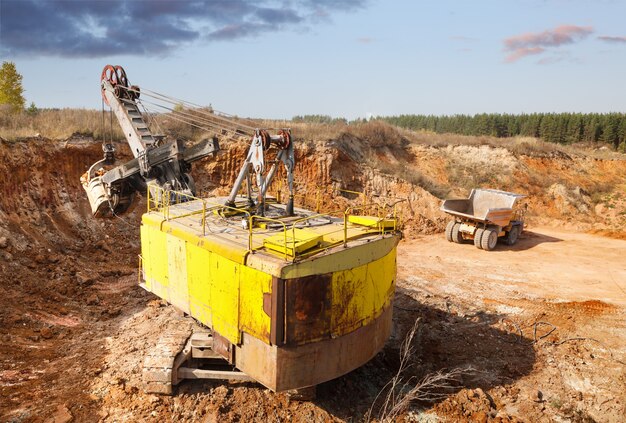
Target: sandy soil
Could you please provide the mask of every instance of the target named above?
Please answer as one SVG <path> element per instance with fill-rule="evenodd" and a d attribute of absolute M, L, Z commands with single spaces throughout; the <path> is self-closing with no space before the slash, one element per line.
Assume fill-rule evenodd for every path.
<path fill-rule="evenodd" d="M 284 394 L 275 394 L 258 385 L 247 383 L 184 382 L 174 397 L 147 395 L 141 391 L 140 371 L 144 353 L 156 342 L 154 328 L 176 325 L 182 318 L 173 310 L 139 289 L 130 262 L 116 273 L 106 259 L 92 280 L 83 277 L 82 287 L 65 299 L 51 296 L 47 310 L 41 300 L 31 302 L 36 311 L 3 310 L 0 380 L 0 421 L 112 421 L 360 421 L 397 368 L 400 342 L 419 318 L 410 375 L 419 377 L 456 368 L 464 369 L 461 379 L 452 385 L 449 398 L 435 403 L 414 403 L 403 417 L 410 421 L 623 421 L 625 410 L 626 319 L 623 286 L 626 267 L 619 253 L 626 249 L 626 241 L 580 233 L 571 233 L 545 228 L 531 228 L 514 248 L 501 245 L 493 252 L 480 251 L 470 244 L 460 245 L 446 242 L 441 234 L 401 242 L 398 260 L 399 267 L 394 334 L 382 353 L 361 369 L 320 386 L 314 402 L 293 402 Z"/>

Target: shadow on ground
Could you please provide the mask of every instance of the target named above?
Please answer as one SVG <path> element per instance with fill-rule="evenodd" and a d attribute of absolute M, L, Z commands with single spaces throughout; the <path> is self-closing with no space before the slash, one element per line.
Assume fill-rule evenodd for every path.
<path fill-rule="evenodd" d="M 551 243 L 562 242 L 562 239 L 543 234 L 536 232 L 528 231 L 524 231 L 520 237 L 517 243 L 512 246 L 509 246 L 503 243 L 499 243 L 495 251 L 502 250 L 500 251 L 505 251 L 509 250 L 514 251 L 528 250 L 537 246 L 544 243 Z"/>
<path fill-rule="evenodd" d="M 427 375 L 440 371 L 447 371 L 457 368 L 473 368 L 452 382 L 451 394 L 465 388 L 481 388 L 485 391 L 494 387 L 511 383 L 531 372 L 535 359 L 533 347 L 528 344 L 529 339 L 520 339 L 518 335 L 493 327 L 500 323 L 503 316 L 483 312 L 462 316 L 415 300 L 399 288 L 396 297 L 394 308 L 394 333 L 382 351 L 366 365 L 342 377 L 318 386 L 316 404 L 335 416 L 348 421 L 361 421 L 378 394 L 383 391 L 386 383 L 394 376 L 400 364 L 400 346 L 417 319 L 419 319 L 417 334 L 413 342 L 414 353 L 410 358 L 412 366 L 406 373 L 406 377 L 415 376 L 418 380 Z M 373 408 L 373 416 L 377 415 L 378 403 Z"/>

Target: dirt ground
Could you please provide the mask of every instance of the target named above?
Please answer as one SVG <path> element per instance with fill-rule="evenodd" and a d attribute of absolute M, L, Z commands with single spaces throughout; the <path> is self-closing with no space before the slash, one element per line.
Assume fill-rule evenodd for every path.
<path fill-rule="evenodd" d="M 477 412 L 506 413 L 526 421 L 624 421 L 626 413 L 626 264 L 623 259 L 626 243 L 620 240 L 544 227 L 531 227 L 514 247 L 499 245 L 495 251 L 487 253 L 472 246 L 449 243 L 441 236 L 430 236 L 404 243 L 399 249 L 399 280 L 398 306 L 407 301 L 421 304 L 419 309 L 430 308 L 447 314 L 452 323 L 433 322 L 431 329 L 422 331 L 424 350 L 449 356 L 442 361 L 452 360 L 454 366 L 471 364 L 479 375 L 476 384 L 490 399 L 490 406 Z M 463 419 L 465 393 L 462 392 L 434 406 L 433 411 L 455 419 Z M 427 367 L 437 360 L 421 358 L 421 364 Z M 401 308 L 398 315 L 412 313 Z M 510 342 L 521 348 L 513 351 Z"/>
<path fill-rule="evenodd" d="M 0 144 L 0 212 L 0 422 L 247 421 L 363 421 L 371 407 L 373 418 L 379 417 L 381 403 L 375 399 L 399 368 L 400 346 L 409 330 L 418 322 L 408 369 L 403 376 L 412 383 L 437 372 L 461 371 L 444 390 L 448 397 L 432 402 L 415 402 L 402 414 L 400 421 L 497 421 L 626 422 L 626 273 L 624 229 L 623 194 L 602 198 L 594 213 L 615 212 L 615 225 L 596 226 L 592 211 L 572 211 L 570 203 L 562 203 L 568 220 L 549 220 L 549 226 L 530 226 L 515 247 L 500 246 L 492 252 L 446 242 L 440 230 L 446 219 L 438 210 L 438 199 L 411 184 L 367 171 L 353 181 L 357 188 L 365 183 L 381 191 L 398 190 L 408 194 L 406 239 L 398 246 L 398 278 L 392 338 L 370 363 L 342 377 L 318 386 L 316 400 L 299 402 L 253 383 L 183 382 L 171 398 L 142 393 L 140 376 L 142 359 L 161 333 L 188 320 L 137 286 L 138 230 L 143 203 L 123 218 L 101 221 L 92 218 L 78 180 L 84 170 L 101 156 L 100 144 L 80 139 L 57 142 L 38 140 Z M 314 145 L 301 150 L 302 171 L 308 180 L 331 184 L 349 177 L 340 172 L 358 174 L 358 166 L 329 148 L 317 163 Z M 196 170 L 196 181 L 207 181 L 201 190 L 227 187 L 238 169 L 235 152 L 217 164 L 208 164 Z M 620 180 L 616 169 L 623 163 L 596 161 L 593 176 L 614 165 L 612 179 Z M 560 199 L 534 199 L 534 207 L 549 211 Z M 590 223 L 572 230 L 575 213 L 587 213 Z M 427 161 L 434 170 L 434 156 Z"/>
<path fill-rule="evenodd" d="M 44 295 L 19 307 L 3 308 L 0 380 L 2 421 L 184 421 L 360 421 L 398 366 L 398 346 L 416 319 L 420 319 L 412 360 L 416 377 L 457 368 L 465 369 L 448 399 L 432 404 L 415 404 L 403 417 L 410 421 L 579 421 L 620 422 L 626 415 L 626 323 L 624 286 L 626 266 L 620 255 L 626 247 L 626 241 L 579 233 L 569 233 L 547 228 L 531 228 L 515 247 L 500 246 L 495 252 L 484 252 L 471 245 L 448 244 L 440 234 L 401 242 L 398 252 L 398 288 L 394 318 L 394 335 L 382 353 L 361 369 L 320 386 L 315 401 L 297 402 L 252 383 L 184 382 L 173 397 L 146 395 L 140 390 L 140 370 L 144 352 L 155 342 L 155 327 L 165 330 L 183 320 L 176 312 L 137 287 L 135 270 L 129 262 L 112 271 L 109 263 L 97 263 L 72 293 Z"/>

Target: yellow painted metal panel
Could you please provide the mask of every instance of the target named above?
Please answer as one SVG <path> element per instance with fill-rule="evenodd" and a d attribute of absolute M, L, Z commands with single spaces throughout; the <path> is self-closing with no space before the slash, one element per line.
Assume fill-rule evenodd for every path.
<path fill-rule="evenodd" d="M 239 286 L 241 265 L 218 255 L 212 253 L 210 256 L 208 270 L 210 274 L 210 284 L 212 316 L 213 329 L 226 338 L 233 344 L 238 344 L 240 340 L 239 327 Z"/>
<path fill-rule="evenodd" d="M 395 248 L 399 238 L 394 236 L 365 243 L 353 242 L 348 249 L 337 249 L 333 253 L 296 263 L 289 263 L 265 256 L 248 255 L 246 248 L 229 241 L 218 238 L 204 237 L 176 222 L 163 221 L 162 216 L 146 214 L 141 229 L 142 249 L 147 289 L 183 309 L 233 343 L 239 344 L 242 330 L 269 344 L 270 318 L 263 309 L 263 295 L 271 293 L 273 275 L 286 279 L 303 277 L 308 275 L 332 273 L 331 331 L 333 336 L 342 336 L 375 319 L 392 299 L 395 280 Z M 306 248 L 319 242 L 320 237 L 335 231 L 330 228 L 297 229 L 295 239 L 285 245 L 282 232 L 274 236 L 283 249 Z M 376 228 L 356 226 L 348 228 L 348 238 L 374 232 Z"/>
<path fill-rule="evenodd" d="M 272 276 L 266 273 L 242 265 L 239 278 L 240 284 L 239 321 L 240 329 L 267 343 L 270 343 L 270 325 L 271 321 L 269 315 L 265 313 L 263 306 L 263 300 L 264 294 L 270 295 L 272 286 Z"/>
<path fill-rule="evenodd" d="M 220 255 L 238 263 L 244 263 L 248 252 L 247 242 L 243 245 L 237 244 L 223 238 L 218 238 L 214 239 L 209 236 L 202 236 L 200 231 L 185 226 L 176 220 L 172 221 L 166 221 L 161 213 L 154 212 L 146 213 L 142 216 L 142 221 L 143 225 L 151 226 L 162 232 L 168 233 L 176 237 L 184 240 L 192 244 L 217 253 Z"/>
<path fill-rule="evenodd" d="M 287 253 L 290 257 L 294 255 L 294 249 L 296 254 L 307 250 L 317 245 L 321 239 L 321 236 L 312 230 L 304 229 L 295 229 L 291 230 L 287 230 L 286 233 L 282 232 L 268 237 L 264 239 L 264 247 L 283 253 Z"/>
<path fill-rule="evenodd" d="M 383 257 L 393 250 L 394 251 L 399 240 L 399 236 L 390 236 L 390 237 L 377 240 L 350 247 L 351 248 L 335 250 L 332 254 L 324 255 L 300 262 L 292 263 L 285 263 L 280 272 L 280 277 L 284 279 L 303 277 L 314 274 L 324 274 L 354 268 Z M 252 264 L 257 260 L 253 254 L 249 260 Z"/>
<path fill-rule="evenodd" d="M 247 243 L 239 245 L 222 238 L 214 239 L 210 237 L 203 237 L 181 224 L 175 221 L 167 222 L 162 223 L 162 230 L 172 235 L 213 252 L 217 253 L 221 256 L 238 263 L 244 263 L 246 257 L 248 253 L 248 248 Z"/>
<path fill-rule="evenodd" d="M 169 283 L 170 302 L 181 310 L 185 312 L 189 313 L 189 294 L 187 280 L 187 258 L 185 241 L 176 237 L 171 235 L 166 235 L 166 248 L 168 269 Z"/>
<path fill-rule="evenodd" d="M 206 250 L 188 243 L 186 248 L 187 252 L 187 279 L 189 290 L 189 304 L 190 314 L 202 323 L 210 327 L 212 326 L 211 291 L 211 274 L 209 270 L 209 262 L 211 253 Z"/>
<path fill-rule="evenodd" d="M 349 215 L 347 220 L 351 223 L 359 225 L 379 229 L 377 230 L 386 229 L 392 229 L 395 224 L 395 220 L 391 219 L 385 219 L 372 216 L 365 216 Z"/>
<path fill-rule="evenodd" d="M 323 241 L 330 244 L 334 244 L 339 243 L 344 241 L 344 234 L 349 242 L 352 238 L 353 239 L 361 237 L 365 235 L 380 232 L 375 228 L 371 228 L 363 226 L 348 225 L 347 230 L 345 234 L 344 233 L 343 226 L 336 225 L 329 228 L 334 230 L 325 231 L 323 235 Z"/>
<path fill-rule="evenodd" d="M 146 270 L 146 285 L 149 290 L 165 300 L 170 301 L 169 292 L 168 255 L 167 254 L 166 235 L 155 228 L 150 226 L 146 226 L 146 237 L 148 242 L 146 255 L 144 259 Z M 147 247 L 142 244 L 142 248 Z"/>
<path fill-rule="evenodd" d="M 141 225 L 140 230 L 141 248 L 142 266 L 145 288 L 150 291 L 151 289 L 151 280 L 150 282 L 151 271 L 150 267 L 151 259 L 149 244 L 149 231 L 152 229 L 146 225 Z"/>
<path fill-rule="evenodd" d="M 383 308 L 392 298 L 395 286 L 396 264 L 396 248 L 382 258 L 368 264 L 354 268 L 334 273 L 332 279 L 331 332 L 333 336 L 341 336 L 369 323 L 381 313 Z"/>

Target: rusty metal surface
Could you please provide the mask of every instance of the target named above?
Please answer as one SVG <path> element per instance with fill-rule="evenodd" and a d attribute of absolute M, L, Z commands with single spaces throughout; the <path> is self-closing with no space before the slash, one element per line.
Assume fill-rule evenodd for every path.
<path fill-rule="evenodd" d="M 285 317 L 285 280 L 276 277 L 272 278 L 271 311 L 270 316 L 271 320 L 270 327 L 270 341 L 272 345 L 283 345 L 285 341 L 284 337 Z"/>
<path fill-rule="evenodd" d="M 313 386 L 341 376 L 363 365 L 377 354 L 383 347 L 391 332 L 393 303 L 390 303 L 377 318 L 370 323 L 344 336 L 296 346 L 282 346 L 268 345 L 259 340 L 244 333 L 242 345 L 237 346 L 237 368 L 249 375 L 268 388 L 277 392 Z"/>
<path fill-rule="evenodd" d="M 297 345 L 330 337 L 331 332 L 332 274 L 328 274 L 307 276 L 308 277 L 289 279 L 285 281 L 286 314 L 285 319 L 285 339 L 287 345 Z"/>
<path fill-rule="evenodd" d="M 221 356 L 225 359 L 232 364 L 234 363 L 234 349 L 232 344 L 225 338 L 216 332 L 214 330 L 212 334 L 213 338 L 213 343 L 212 347 L 213 351 Z"/>

